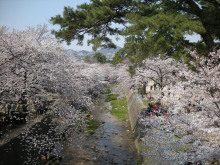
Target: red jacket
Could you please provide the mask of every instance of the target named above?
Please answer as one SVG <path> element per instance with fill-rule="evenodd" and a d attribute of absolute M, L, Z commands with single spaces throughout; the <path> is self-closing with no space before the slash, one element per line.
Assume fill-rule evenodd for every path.
<path fill-rule="evenodd" d="M 158 105 L 156 103 L 154 106 L 154 110 L 153 111 L 159 110 L 158 109 Z"/>

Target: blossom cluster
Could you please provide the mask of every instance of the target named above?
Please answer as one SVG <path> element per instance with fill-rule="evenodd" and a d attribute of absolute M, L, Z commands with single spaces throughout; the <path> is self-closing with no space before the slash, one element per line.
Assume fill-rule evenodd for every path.
<path fill-rule="evenodd" d="M 107 69 L 105 70 L 103 68 L 111 68 L 110 66 L 98 64 L 87 64 L 76 61 L 73 56 L 65 54 L 64 48 L 61 45 L 49 32 L 46 25 L 40 26 L 34 27 L 30 27 L 26 30 L 22 31 L 15 30 L 11 30 L 6 27 L 0 27 L 0 34 L 0 99 L 1 105 L 10 104 L 25 104 L 29 116 L 36 112 L 36 104 L 45 104 L 49 114 L 51 111 L 56 119 L 52 122 L 56 122 L 57 127 L 53 129 L 60 133 L 64 130 L 68 130 L 69 133 L 78 131 L 83 129 L 85 123 L 84 118 L 86 112 L 93 110 L 95 98 L 105 86 L 104 80 L 108 73 Z"/>
<path fill-rule="evenodd" d="M 153 97 L 159 100 L 162 104 L 162 108 L 166 115 L 146 117 L 141 116 L 140 121 L 147 128 L 143 131 L 148 135 L 143 138 L 143 140 L 148 147 L 156 149 L 151 152 L 147 151 L 146 155 L 158 156 L 157 159 L 159 159 L 178 162 L 176 164 L 182 164 L 186 162 L 195 162 L 205 160 L 211 160 L 219 156 L 220 150 L 219 146 L 220 142 L 220 107 L 220 57 L 220 50 L 215 52 L 211 52 L 208 57 L 200 57 L 196 51 L 189 52 L 194 59 L 191 63 L 193 70 L 189 69 L 189 66 L 168 57 L 160 56 L 144 60 L 141 66 L 136 68 L 136 72 L 132 79 L 126 81 L 126 78 L 122 78 L 122 82 L 126 84 L 128 87 L 133 83 L 137 85 L 153 81 L 157 83 L 159 87 L 159 91 L 153 92 L 152 90 Z M 123 65 L 123 68 L 128 68 L 128 65 Z M 126 75 L 122 71 L 121 76 Z"/>

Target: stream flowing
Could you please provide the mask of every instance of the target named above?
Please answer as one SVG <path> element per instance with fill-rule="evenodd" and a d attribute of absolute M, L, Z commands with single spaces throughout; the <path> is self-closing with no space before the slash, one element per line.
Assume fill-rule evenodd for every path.
<path fill-rule="evenodd" d="M 64 141 L 60 141 L 60 137 L 54 137 L 55 132 L 54 131 L 55 125 L 51 124 L 51 119 L 46 116 L 40 121 L 32 126 L 27 133 L 23 132 L 23 131 L 18 134 L 15 129 L 17 136 L 13 138 L 8 142 L 0 146 L 0 165 L 5 165 L 44 164 L 49 164 L 47 163 L 68 165 L 77 164 L 83 165 L 84 164 L 88 165 L 93 164 L 98 165 L 106 164 L 104 165 L 113 164 L 125 164 L 134 165 L 138 162 L 136 150 L 135 145 L 133 141 L 132 132 L 129 123 L 122 121 L 115 117 L 111 115 L 109 110 L 105 109 L 108 104 L 104 100 L 106 99 L 102 95 L 101 98 L 96 99 L 95 109 L 92 113 L 94 120 L 99 123 L 99 127 L 93 135 L 88 136 L 84 136 L 80 139 L 74 139 L 74 137 L 70 140 Z M 42 157 L 42 155 L 48 155 L 45 153 L 51 153 L 55 147 L 58 151 L 59 155 L 53 159 L 49 158 Z M 38 147 L 38 145 L 43 145 L 43 147 Z M 13 132 L 10 134 L 13 135 Z M 56 146 L 60 145 L 60 147 Z"/>
<path fill-rule="evenodd" d="M 84 164 L 88 165 L 93 164 L 98 165 L 98 164 L 102 165 L 113 164 L 118 164 L 122 165 L 126 164 L 133 165 L 137 164 L 138 161 L 137 156 L 135 145 L 133 141 L 132 132 L 131 132 L 129 123 L 122 121 L 115 117 L 110 114 L 110 111 L 105 108 L 109 104 L 104 101 L 104 97 L 97 100 L 95 109 L 92 114 L 94 116 L 94 120 L 100 124 L 99 128 L 96 131 L 93 135 L 84 138 L 81 144 L 77 145 L 77 141 L 73 141 L 73 144 L 67 143 L 64 145 L 64 149 L 62 153 L 63 157 L 64 157 L 61 163 L 67 165 L 74 164 L 78 164 L 82 165 Z"/>

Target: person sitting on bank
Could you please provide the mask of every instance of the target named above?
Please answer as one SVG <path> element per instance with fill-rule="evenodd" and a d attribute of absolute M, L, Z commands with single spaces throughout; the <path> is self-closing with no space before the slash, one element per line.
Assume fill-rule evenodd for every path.
<path fill-rule="evenodd" d="M 141 85 L 138 85 L 138 93 L 142 92 L 141 91 Z"/>
<path fill-rule="evenodd" d="M 156 116 L 161 116 L 162 111 L 161 104 L 159 102 L 155 104 L 154 107 L 154 112 Z"/>
<path fill-rule="evenodd" d="M 134 84 L 132 84 L 130 88 L 130 90 L 134 90 L 135 88 Z"/>
<path fill-rule="evenodd" d="M 145 115 L 146 113 L 146 116 L 152 116 L 153 112 L 153 105 L 150 103 L 149 103 L 145 110 L 146 111 Z"/>
<path fill-rule="evenodd" d="M 158 105 L 157 102 L 154 106 L 154 110 L 152 111 L 157 111 L 158 109 Z"/>
<path fill-rule="evenodd" d="M 37 113 L 43 114 L 44 110 L 44 108 L 42 104 L 40 104 L 37 110 L 39 112 Z"/>
<path fill-rule="evenodd" d="M 157 83 L 155 81 L 153 85 L 154 89 L 155 91 L 156 89 Z"/>
<path fill-rule="evenodd" d="M 42 104 L 40 104 L 40 113 L 43 114 L 44 110 L 44 108 Z"/>

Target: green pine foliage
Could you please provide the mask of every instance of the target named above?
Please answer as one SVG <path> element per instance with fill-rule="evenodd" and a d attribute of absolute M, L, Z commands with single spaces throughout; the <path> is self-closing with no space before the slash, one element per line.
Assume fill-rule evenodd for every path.
<path fill-rule="evenodd" d="M 96 60 L 100 63 L 106 63 L 107 60 L 106 55 L 105 57 L 102 53 L 96 52 L 98 53 L 95 53 L 93 57 L 96 59 L 98 59 Z"/>
<path fill-rule="evenodd" d="M 78 40 L 78 44 L 82 44 L 84 39 L 84 35 L 87 34 L 92 37 L 86 42 L 93 45 L 93 50 L 97 50 L 99 48 L 115 48 L 116 46 L 111 39 L 110 36 L 116 36 L 116 40 L 119 35 L 125 36 L 125 45 L 115 56 L 112 62 L 114 64 L 121 63 L 126 57 L 130 60 L 134 67 L 140 65 L 143 59 L 160 54 L 166 54 L 176 59 L 185 58 L 189 58 L 184 48 L 193 49 L 197 49 L 198 52 L 202 52 L 205 55 L 214 49 L 219 48 L 220 32 L 220 21 L 219 17 L 220 13 L 220 4 L 219 0 L 203 0 L 199 1 L 193 0 L 188 1 L 178 0 L 166 0 L 162 1 L 158 0 L 153 1 L 139 0 L 91 0 L 90 3 L 85 3 L 74 9 L 70 7 L 65 7 L 62 16 L 58 15 L 50 19 L 52 24 L 61 26 L 61 28 L 52 32 L 57 38 L 70 44 L 72 40 Z M 185 36 L 194 34 L 197 34 L 201 36 L 201 41 L 194 43 L 188 41 Z"/>

